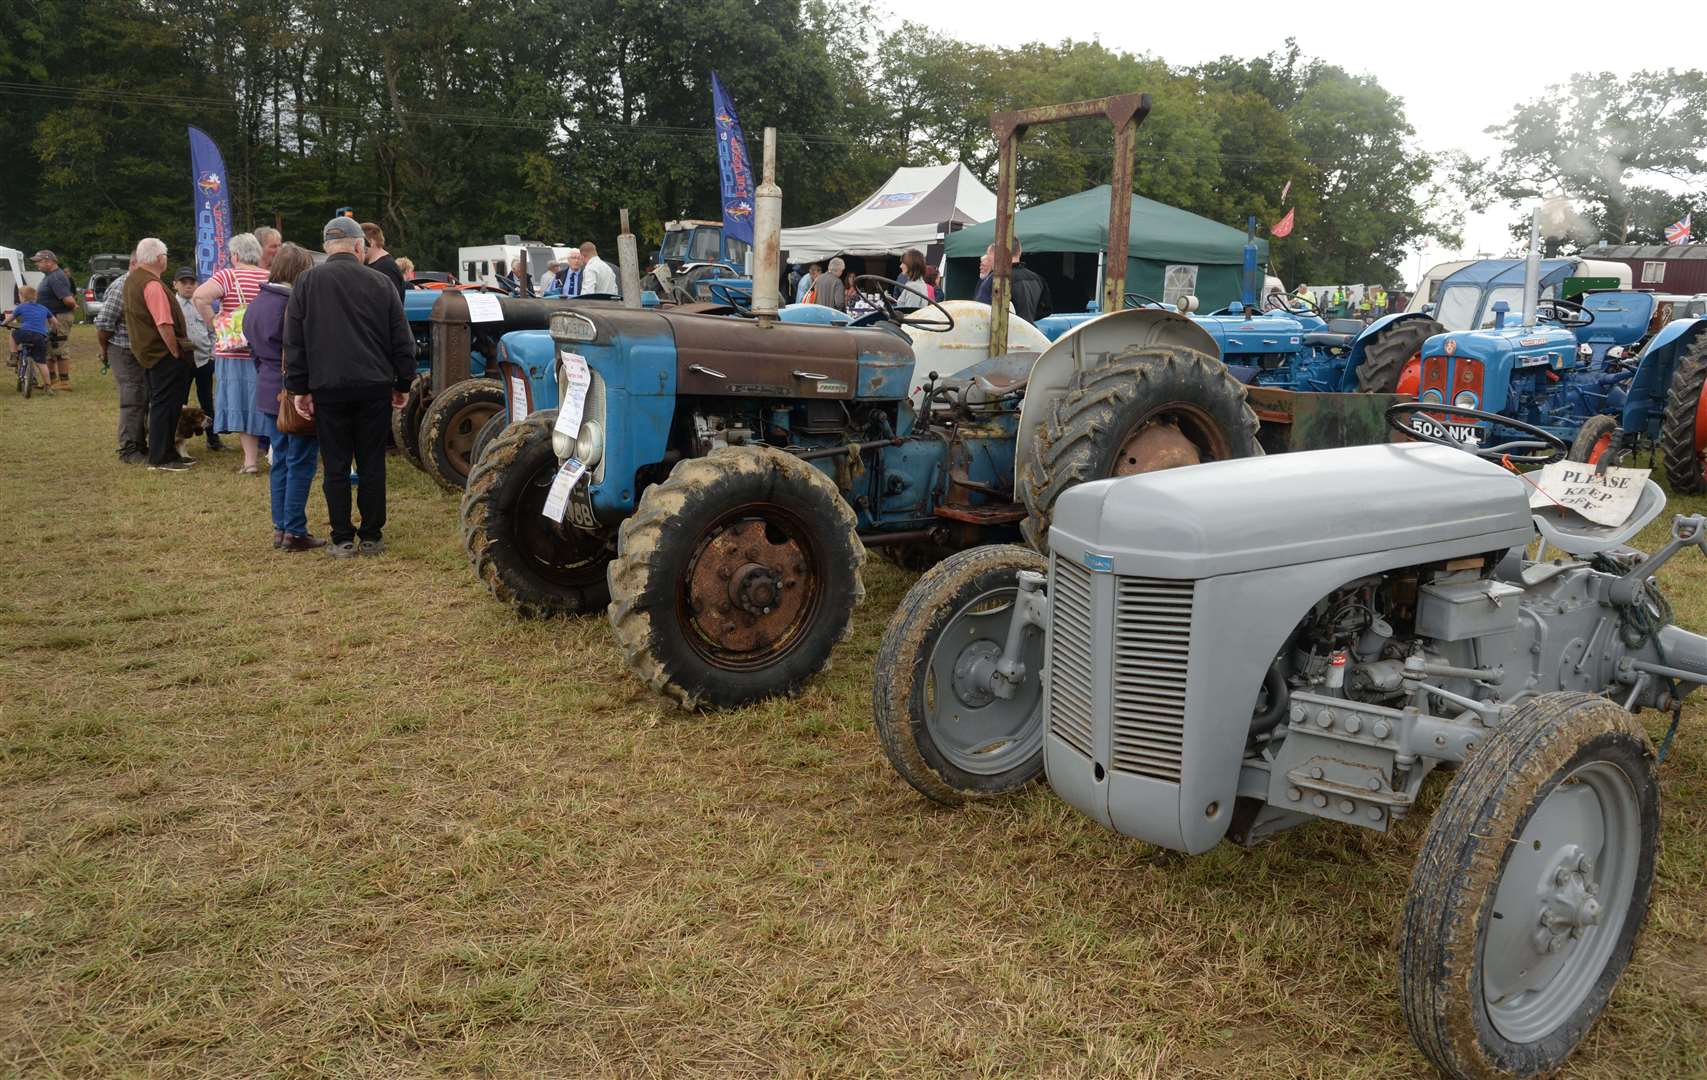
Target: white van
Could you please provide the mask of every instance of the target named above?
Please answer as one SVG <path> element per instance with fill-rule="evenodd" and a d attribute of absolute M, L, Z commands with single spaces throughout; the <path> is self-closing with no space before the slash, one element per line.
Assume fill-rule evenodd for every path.
<path fill-rule="evenodd" d="M 21 302 L 19 292 L 23 286 L 38 286 L 43 277 L 25 258 L 19 249 L 0 246 L 0 309 L 9 310 Z"/>

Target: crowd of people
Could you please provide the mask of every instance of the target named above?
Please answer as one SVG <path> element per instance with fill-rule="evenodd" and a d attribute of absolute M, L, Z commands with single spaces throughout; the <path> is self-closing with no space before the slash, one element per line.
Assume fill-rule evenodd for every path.
<path fill-rule="evenodd" d="M 255 476 L 267 468 L 274 548 L 293 552 L 323 548 L 335 558 L 381 554 L 386 516 L 386 449 L 392 408 L 400 407 L 415 372 L 415 346 L 401 300 L 407 286 L 401 261 L 385 249 L 382 230 L 341 215 L 322 229 L 323 262 L 268 227 L 229 238 L 229 263 L 201 282 L 187 265 L 168 277 L 169 253 L 164 241 L 150 237 L 137 242 L 127 271 L 108 287 L 95 323 L 99 353 L 118 387 L 117 453 L 122 461 L 166 474 L 183 473 L 197 462 L 182 452 L 188 432 L 182 423 L 192 387 L 196 392 L 209 451 L 223 450 L 220 435 L 236 435 L 243 454 L 236 472 Z M 315 537 L 307 525 L 307 496 L 317 469 L 323 469 L 322 487 L 330 529 L 330 538 Z M 61 320 L 45 304 L 19 305 L 31 333 L 51 334 Z M 38 286 L 30 299 L 55 295 Z"/>

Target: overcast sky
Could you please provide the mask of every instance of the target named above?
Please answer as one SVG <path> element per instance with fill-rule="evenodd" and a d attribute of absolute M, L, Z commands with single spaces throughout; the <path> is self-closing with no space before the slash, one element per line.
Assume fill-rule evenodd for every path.
<path fill-rule="evenodd" d="M 1111 49 L 1155 55 L 1174 66 L 1196 64 L 1222 55 L 1257 56 L 1283 49 L 1286 37 L 1295 37 L 1303 51 L 1358 74 L 1373 74 L 1386 89 L 1402 98 L 1420 147 L 1432 153 L 1456 148 L 1487 159 L 1496 156 L 1499 145 L 1482 130 L 1509 117 L 1514 107 L 1579 71 L 1701 66 L 1691 47 L 1698 35 L 1667 32 L 1667 21 L 1681 16 L 1688 6 L 1657 8 L 1622 32 L 1612 32 L 1616 8 L 1560 1 L 1539 7 L 1499 2 L 1408 4 L 1380 3 L 1304 4 L 1228 2 L 1209 4 L 1066 0 L 930 0 L 924 3 L 888 2 L 898 16 L 960 38 L 989 45 L 1014 46 L 1031 41 L 1098 40 Z M 1507 227 L 1520 213 L 1502 207 L 1466 219 L 1463 257 L 1506 254 L 1512 243 Z M 1459 252 L 1432 248 L 1422 255 L 1427 265 L 1461 256 Z M 1404 270 L 1414 279 L 1418 260 L 1414 251 Z"/>

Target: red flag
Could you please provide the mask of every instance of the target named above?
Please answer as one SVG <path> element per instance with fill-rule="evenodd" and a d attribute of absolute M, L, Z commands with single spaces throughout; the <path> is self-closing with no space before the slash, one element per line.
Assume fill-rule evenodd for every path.
<path fill-rule="evenodd" d="M 1289 235 L 1293 228 L 1295 215 L 1295 208 L 1288 210 L 1284 217 L 1270 227 L 1270 237 L 1283 238 Z"/>

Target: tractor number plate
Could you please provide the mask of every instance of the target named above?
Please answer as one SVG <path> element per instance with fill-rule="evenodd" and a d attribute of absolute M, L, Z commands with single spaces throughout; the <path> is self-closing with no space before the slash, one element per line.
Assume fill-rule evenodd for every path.
<path fill-rule="evenodd" d="M 1444 423 L 1422 414 L 1413 414 L 1410 419 L 1410 428 L 1421 435 L 1439 438 L 1449 438 L 1462 443 L 1479 444 L 1481 431 L 1478 424 L 1468 424 Z"/>
<path fill-rule="evenodd" d="M 576 528 L 589 531 L 599 531 L 601 527 L 593 512 L 590 493 L 590 476 L 586 476 L 572 489 L 568 503 L 566 516 L 568 524 Z"/>

